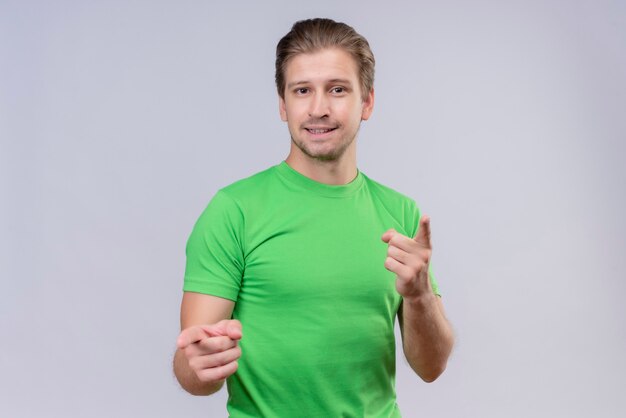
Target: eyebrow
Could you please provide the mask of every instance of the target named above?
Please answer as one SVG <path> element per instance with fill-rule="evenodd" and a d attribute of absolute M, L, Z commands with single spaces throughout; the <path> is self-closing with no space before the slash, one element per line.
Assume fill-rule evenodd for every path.
<path fill-rule="evenodd" d="M 346 85 L 351 86 L 351 82 L 347 79 L 332 79 L 327 81 L 328 84 L 342 84 Z M 302 80 L 300 81 L 292 82 L 287 84 L 287 89 L 290 89 L 300 85 L 303 85 L 310 84 L 310 81 L 306 80 Z"/>

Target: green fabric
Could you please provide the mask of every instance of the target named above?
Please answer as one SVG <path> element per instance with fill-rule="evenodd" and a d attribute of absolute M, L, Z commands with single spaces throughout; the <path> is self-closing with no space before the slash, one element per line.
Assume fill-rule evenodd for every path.
<path fill-rule="evenodd" d="M 229 399 L 227 407 L 231 417 L 399 417 L 395 391 L 395 349 L 394 322 L 401 298 L 395 289 L 395 275 L 384 268 L 387 246 L 380 238 L 389 227 L 409 236 L 415 236 L 420 214 L 414 201 L 371 180 L 361 173 L 348 185 L 334 186 L 318 183 L 300 174 L 283 162 L 278 165 L 226 187 L 218 192 L 198 220 L 188 241 L 184 290 L 214 295 L 236 301 L 233 318 L 242 321 L 243 333 L 238 371 L 227 380 Z M 436 281 L 431 277 L 434 292 L 438 294 Z"/>

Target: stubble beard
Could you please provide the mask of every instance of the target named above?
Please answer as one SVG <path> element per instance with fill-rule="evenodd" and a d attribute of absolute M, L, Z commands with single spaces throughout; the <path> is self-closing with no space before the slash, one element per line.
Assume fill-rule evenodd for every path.
<path fill-rule="evenodd" d="M 347 141 L 342 141 L 337 148 L 333 149 L 329 152 L 323 153 L 316 153 L 309 149 L 304 141 L 299 141 L 295 139 L 293 134 L 289 136 L 291 136 L 292 143 L 301 150 L 301 152 L 310 158 L 322 162 L 331 162 L 339 160 L 343 155 L 348 148 L 355 140 L 357 136 L 358 132 L 360 128 L 360 123 L 359 126 L 351 139 Z"/>

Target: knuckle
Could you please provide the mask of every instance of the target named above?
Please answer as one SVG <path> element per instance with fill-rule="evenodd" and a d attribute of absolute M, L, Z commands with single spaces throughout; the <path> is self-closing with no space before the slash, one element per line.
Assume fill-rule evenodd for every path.
<path fill-rule="evenodd" d="M 185 357 L 189 360 L 190 360 L 197 355 L 197 347 L 194 346 L 196 345 L 191 345 L 187 347 L 183 350 Z"/>
<path fill-rule="evenodd" d="M 387 268 L 391 268 L 392 264 L 392 260 L 391 257 L 387 257 L 384 263 L 385 267 Z"/>
<path fill-rule="evenodd" d="M 222 338 L 219 345 L 220 351 L 225 351 L 235 346 L 236 342 L 227 337 L 222 337 Z"/>
<path fill-rule="evenodd" d="M 201 357 L 194 357 L 189 360 L 189 367 L 193 370 L 197 372 L 201 371 L 205 369 L 204 364 L 204 359 Z"/>
<path fill-rule="evenodd" d="M 397 280 L 399 284 L 403 286 L 407 284 L 410 280 L 409 279 L 405 273 L 399 273 L 401 274 L 397 274 Z"/>
<path fill-rule="evenodd" d="M 195 373 L 200 381 L 205 383 L 212 382 L 218 380 L 213 377 L 213 373 L 211 373 L 212 369 L 206 369 Z"/>
<path fill-rule="evenodd" d="M 214 353 L 218 352 L 223 351 L 224 341 L 224 337 L 212 337 L 207 339 L 204 346 L 206 350 L 206 352 L 211 354 Z"/>
<path fill-rule="evenodd" d="M 204 351 L 209 350 L 211 349 L 212 343 L 212 339 L 214 338 L 208 337 L 210 338 L 205 338 L 200 341 L 197 343 L 198 347 Z"/>
<path fill-rule="evenodd" d="M 221 345 L 221 341 L 220 337 L 213 337 L 208 344 L 208 351 L 209 353 L 213 353 L 221 351 L 220 349 Z"/>
<path fill-rule="evenodd" d="M 241 350 L 239 347 L 235 347 L 225 352 L 224 353 L 223 357 L 222 357 L 220 365 L 224 365 L 232 362 L 237 360 L 237 359 L 241 357 Z"/>
<path fill-rule="evenodd" d="M 401 236 L 400 236 L 397 234 L 390 239 L 389 244 L 396 246 L 400 244 L 401 240 Z"/>
<path fill-rule="evenodd" d="M 228 365 L 222 365 L 224 366 L 217 367 L 215 368 L 216 376 L 216 380 L 221 380 L 225 379 L 232 374 Z"/>
<path fill-rule="evenodd" d="M 225 379 L 234 373 L 238 368 L 238 363 L 237 361 L 238 355 L 232 361 L 228 357 L 233 355 L 233 353 L 224 352 L 209 357 L 212 358 L 203 365 L 193 369 L 195 372 L 199 380 L 203 382 L 217 382 Z M 240 354 L 240 350 L 232 349 L 235 354 Z"/>
<path fill-rule="evenodd" d="M 423 262 L 419 261 L 413 265 L 411 269 L 413 274 L 412 274 L 415 278 L 419 277 L 424 270 L 426 265 Z"/>
<path fill-rule="evenodd" d="M 211 363 L 213 367 L 219 367 L 224 365 L 228 363 L 229 352 L 227 351 L 223 351 L 225 352 L 216 353 L 213 357 Z"/>

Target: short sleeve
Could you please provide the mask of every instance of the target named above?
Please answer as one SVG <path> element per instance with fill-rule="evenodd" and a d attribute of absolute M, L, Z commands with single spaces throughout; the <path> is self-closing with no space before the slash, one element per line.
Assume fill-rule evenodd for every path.
<path fill-rule="evenodd" d="M 408 199 L 408 206 L 405 211 L 405 225 L 407 225 L 406 230 L 411 238 L 415 237 L 419 228 L 419 223 L 421 216 L 419 208 L 413 199 Z M 433 292 L 436 296 L 441 296 L 436 278 L 435 277 L 432 270 L 432 262 L 429 266 L 429 275 Z"/>
<path fill-rule="evenodd" d="M 201 215 L 197 221 L 188 240 L 186 248 L 186 265 L 183 290 L 193 292 L 208 294 L 236 301 L 241 284 L 244 267 L 243 243 L 244 229 L 244 219 L 242 211 L 235 201 L 223 191 L 218 191 Z"/>

